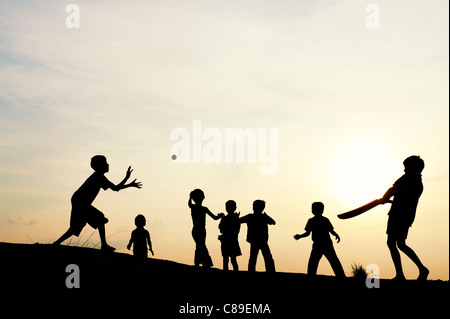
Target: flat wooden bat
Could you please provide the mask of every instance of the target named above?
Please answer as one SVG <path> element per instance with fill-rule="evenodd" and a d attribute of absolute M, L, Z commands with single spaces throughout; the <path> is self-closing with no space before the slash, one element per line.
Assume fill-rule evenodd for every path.
<path fill-rule="evenodd" d="M 343 219 L 347 219 L 352 218 L 364 213 L 381 204 L 384 204 L 392 201 L 388 201 L 381 199 L 376 199 L 360 207 L 355 209 L 338 215 L 338 218 Z"/>

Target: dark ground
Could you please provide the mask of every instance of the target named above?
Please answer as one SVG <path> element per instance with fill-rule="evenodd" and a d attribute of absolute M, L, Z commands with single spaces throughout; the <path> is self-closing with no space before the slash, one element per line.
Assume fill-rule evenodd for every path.
<path fill-rule="evenodd" d="M 341 280 L 328 276 L 309 277 L 304 274 L 288 273 L 267 274 L 258 272 L 253 274 L 243 271 L 236 273 L 213 269 L 208 270 L 164 260 L 152 259 L 138 261 L 131 255 L 119 253 L 105 254 L 98 249 L 40 244 L 20 244 L 0 243 L 1 264 L 0 269 L 2 290 L 5 294 L 1 299 L 2 304 L 35 314 L 63 315 L 80 312 L 92 314 L 103 309 L 112 314 L 126 310 L 143 310 L 153 318 L 241 318 L 245 317 L 272 318 L 304 317 L 313 315 L 320 318 L 330 315 L 342 315 L 348 318 L 360 318 L 386 316 L 420 316 L 425 311 L 427 317 L 448 313 L 449 281 L 429 281 L 425 282 L 409 281 L 399 283 L 381 279 L 380 288 L 367 289 L 365 282 L 349 278 Z M 69 264 L 76 264 L 80 271 L 80 288 L 66 288 L 66 278 L 72 274 L 65 270 Z M 192 311 L 192 306 L 214 306 L 212 313 L 179 314 L 187 304 Z M 206 308 L 195 308 L 199 311 Z"/>

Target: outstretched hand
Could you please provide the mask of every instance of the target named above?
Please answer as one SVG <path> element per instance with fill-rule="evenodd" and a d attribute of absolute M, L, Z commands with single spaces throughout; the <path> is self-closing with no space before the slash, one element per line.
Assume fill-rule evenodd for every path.
<path fill-rule="evenodd" d="M 302 237 L 298 234 L 296 234 L 295 236 L 294 234 L 294 239 L 297 240 L 298 240 Z"/>
<path fill-rule="evenodd" d="M 131 174 L 133 171 L 133 169 L 131 169 L 131 166 L 129 166 L 127 171 L 126 174 L 126 179 L 130 178 Z"/>
<path fill-rule="evenodd" d="M 142 183 L 140 182 L 136 182 L 136 179 L 135 179 L 128 185 L 131 187 L 135 187 L 139 189 L 142 188 Z"/>

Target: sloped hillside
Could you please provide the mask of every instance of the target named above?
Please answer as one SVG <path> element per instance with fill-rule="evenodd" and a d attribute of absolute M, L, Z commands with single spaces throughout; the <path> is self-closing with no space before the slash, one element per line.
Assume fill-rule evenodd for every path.
<path fill-rule="evenodd" d="M 154 259 L 137 260 L 131 255 L 120 253 L 104 254 L 98 249 L 40 244 L 20 244 L 0 243 L 2 289 L 5 303 L 19 305 L 26 311 L 29 304 L 37 304 L 51 312 L 58 306 L 71 312 L 83 309 L 105 309 L 113 312 L 117 309 L 144 309 L 158 318 L 223 318 L 239 318 L 245 316 L 268 318 L 282 318 L 288 315 L 340 315 L 359 316 L 370 313 L 407 315 L 426 310 L 429 314 L 445 310 L 450 291 L 448 282 L 437 281 L 396 283 L 388 280 L 381 280 L 379 288 L 367 289 L 365 282 L 349 278 L 342 280 L 327 276 L 322 276 L 312 279 L 304 274 L 282 273 L 275 274 L 239 272 L 227 272 L 217 269 L 203 269 L 170 261 Z"/>

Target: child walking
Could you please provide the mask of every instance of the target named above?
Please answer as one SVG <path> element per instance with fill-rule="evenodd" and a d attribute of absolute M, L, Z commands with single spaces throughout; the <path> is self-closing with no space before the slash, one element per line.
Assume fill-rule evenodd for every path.
<path fill-rule="evenodd" d="M 239 213 L 235 213 L 236 208 L 236 201 L 230 200 L 225 203 L 227 215 L 222 218 L 219 224 L 219 228 L 222 234 L 218 237 L 221 242 L 221 250 L 223 258 L 223 269 L 228 271 L 228 266 L 230 259 L 234 271 L 238 271 L 239 269 L 236 257 L 242 255 L 238 240 L 239 230 L 240 232 L 240 226 Z"/>
<path fill-rule="evenodd" d="M 312 233 L 313 246 L 309 260 L 307 273 L 312 276 L 316 275 L 319 262 L 323 255 L 327 258 L 334 272 L 337 277 L 345 277 L 344 271 L 334 249 L 333 244 L 329 235 L 330 233 L 336 237 L 337 243 L 340 243 L 340 237 L 334 230 L 332 225 L 328 218 L 322 216 L 324 209 L 324 204 L 320 202 L 316 202 L 312 204 L 312 211 L 314 217 L 309 219 L 305 228 L 305 233 L 294 235 L 294 239 L 297 240 L 301 238 L 307 237 Z"/>
<path fill-rule="evenodd" d="M 80 187 L 73 195 L 71 199 L 72 207 L 70 221 L 70 228 L 53 244 L 58 245 L 73 235 L 78 236 L 87 223 L 95 229 L 98 229 L 101 241 L 101 251 L 113 252 L 116 249 L 106 244 L 105 225 L 108 221 L 104 214 L 92 205 L 93 202 L 101 189 L 105 190 L 110 189 L 117 191 L 130 187 L 141 188 L 142 184 L 135 179 L 130 184 L 125 184 L 131 175 L 132 171 L 131 166 L 127 170 L 125 178 L 116 186 L 103 175 L 109 171 L 109 165 L 105 156 L 101 155 L 97 155 L 91 158 L 91 168 L 95 171 Z"/>
<path fill-rule="evenodd" d="M 144 259 L 148 257 L 148 250 L 152 253 L 153 257 L 154 253 L 152 249 L 152 245 L 149 232 L 143 227 L 146 225 L 146 218 L 142 214 L 136 215 L 135 221 L 136 229 L 132 231 L 131 237 L 126 249 L 130 250 L 130 249 L 133 244 L 133 255 L 139 258 Z M 147 250 L 147 246 L 148 244 L 148 248 Z"/>

